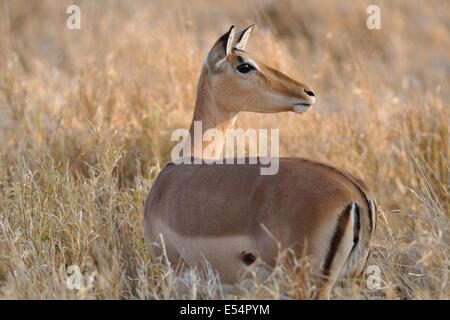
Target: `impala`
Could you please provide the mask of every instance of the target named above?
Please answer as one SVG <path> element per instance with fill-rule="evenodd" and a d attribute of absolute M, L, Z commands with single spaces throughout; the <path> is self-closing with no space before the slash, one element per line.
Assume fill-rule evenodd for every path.
<path fill-rule="evenodd" d="M 376 207 L 371 195 L 364 183 L 349 174 L 328 165 L 300 158 L 279 158 L 279 173 L 265 176 L 260 174 L 260 163 L 239 165 L 202 164 L 169 164 L 159 173 L 145 204 L 144 235 L 153 256 L 167 255 L 170 262 L 174 264 L 181 262 L 191 267 L 201 266 L 206 259 L 219 276 L 223 284 L 234 284 L 257 259 L 269 266 L 274 265 L 280 249 L 289 248 L 299 255 L 307 254 L 321 279 L 318 285 L 320 297 L 329 297 L 333 285 L 337 279 L 361 274 L 365 266 L 376 223 Z M 233 124 L 238 113 L 242 111 L 268 113 L 291 111 L 302 113 L 317 101 L 311 88 L 264 64 L 244 50 L 253 28 L 251 26 L 236 34 L 234 27 L 216 41 L 208 55 L 199 79 L 193 121 L 201 121 L 203 130 L 214 128 L 225 133 Z M 203 156 L 192 150 L 193 157 Z"/>

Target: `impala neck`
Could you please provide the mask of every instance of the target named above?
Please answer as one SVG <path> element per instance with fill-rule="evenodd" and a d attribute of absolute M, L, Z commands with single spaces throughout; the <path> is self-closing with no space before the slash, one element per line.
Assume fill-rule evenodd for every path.
<path fill-rule="evenodd" d="M 233 126 L 237 116 L 237 113 L 225 111 L 224 107 L 217 104 L 209 88 L 207 72 L 204 67 L 198 83 L 196 103 L 193 118 L 189 132 L 191 136 L 191 155 L 197 158 L 204 158 L 203 150 L 207 148 L 210 150 L 216 149 L 215 156 L 205 158 L 219 158 L 223 150 L 224 140 L 212 138 L 210 141 L 203 141 L 202 137 L 207 130 L 211 129 L 215 129 L 221 132 L 223 138 L 225 138 L 228 130 Z M 201 129 L 199 126 L 199 122 L 201 122 Z M 200 145 L 202 148 L 198 148 Z M 194 126 L 196 124 L 196 129 Z"/>

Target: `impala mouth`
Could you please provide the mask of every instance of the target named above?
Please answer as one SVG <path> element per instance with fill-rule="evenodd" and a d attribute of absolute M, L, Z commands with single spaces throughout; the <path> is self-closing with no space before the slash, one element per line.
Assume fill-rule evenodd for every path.
<path fill-rule="evenodd" d="M 303 113 L 307 111 L 311 106 L 313 104 L 307 103 L 294 103 L 293 106 L 293 111 L 297 113 Z"/>

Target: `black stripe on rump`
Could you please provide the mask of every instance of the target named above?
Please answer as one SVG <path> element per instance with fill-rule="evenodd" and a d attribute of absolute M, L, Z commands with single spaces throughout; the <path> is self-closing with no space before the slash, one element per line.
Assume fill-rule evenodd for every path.
<path fill-rule="evenodd" d="M 345 232 L 345 228 L 347 227 L 350 217 L 353 203 L 349 203 L 344 209 L 339 216 L 337 223 L 329 248 L 323 267 L 323 276 L 329 276 L 331 267 L 334 259 L 339 247 L 340 243 Z"/>
<path fill-rule="evenodd" d="M 354 248 L 359 240 L 360 230 L 361 228 L 360 211 L 359 207 L 355 202 L 354 207 L 355 205 L 354 229 L 353 246 L 352 251 Z"/>

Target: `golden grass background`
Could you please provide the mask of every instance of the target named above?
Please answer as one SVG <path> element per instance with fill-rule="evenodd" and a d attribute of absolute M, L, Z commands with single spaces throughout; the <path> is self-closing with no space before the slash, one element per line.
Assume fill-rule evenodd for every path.
<path fill-rule="evenodd" d="M 0 0 L 0 298 L 41 299 L 68 298 L 159 299 L 176 298 L 173 272 L 160 262 L 152 260 L 142 239 L 143 203 L 160 168 L 170 158 L 170 134 L 174 128 L 189 126 L 193 109 L 196 81 L 205 57 L 213 42 L 234 23 L 242 28 L 254 22 L 258 24 L 247 48 L 264 62 L 311 85 L 319 100 L 313 109 L 302 115 L 284 113 L 273 115 L 242 114 L 237 123 L 239 127 L 280 128 L 281 155 L 301 156 L 324 161 L 357 174 L 373 189 L 379 204 L 379 223 L 369 263 L 381 268 L 382 286 L 381 290 L 368 290 L 362 281 L 350 281 L 334 290 L 335 299 L 385 298 L 390 299 L 449 299 L 449 244 L 450 172 L 449 167 L 450 3 L 446 1 L 375 1 L 381 6 L 382 30 L 367 30 L 366 25 L 366 7 L 374 1 L 205 1 L 111 1 Z M 309 298 L 310 294 L 301 267 L 288 270 L 281 265 L 269 280 L 255 279 L 254 285 L 237 298 Z M 204 280 L 191 278 L 189 298 L 221 298 L 215 279 Z M 81 290 L 68 290 L 64 274 L 69 265 L 78 265 L 89 280 Z M 81 31 L 66 30 L 66 6 L 73 3 L 81 6 Z"/>

